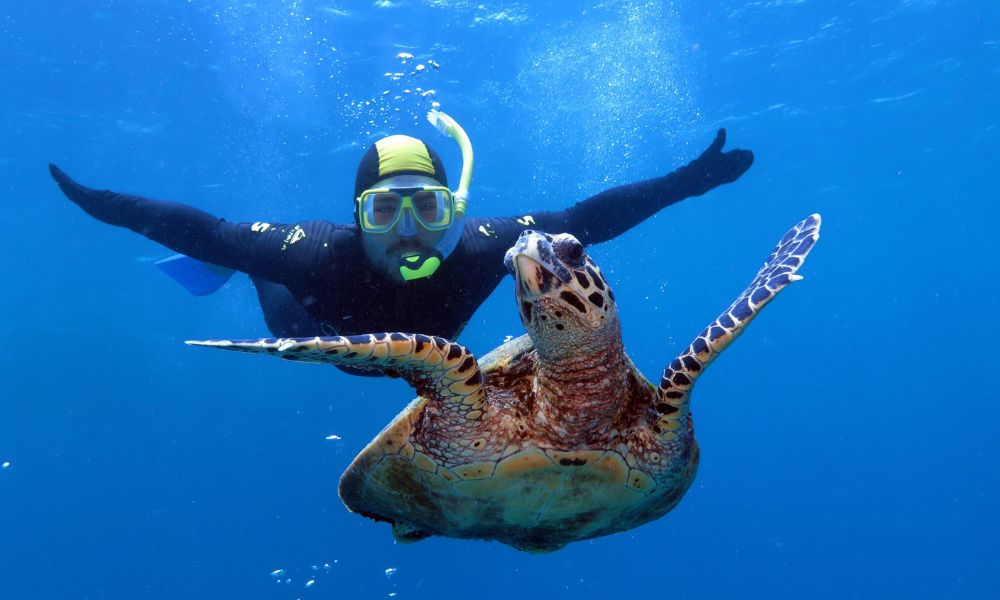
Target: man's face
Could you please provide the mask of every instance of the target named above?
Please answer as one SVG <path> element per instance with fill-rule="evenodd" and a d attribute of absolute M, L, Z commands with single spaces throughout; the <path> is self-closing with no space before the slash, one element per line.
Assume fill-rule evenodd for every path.
<path fill-rule="evenodd" d="M 404 281 L 399 271 L 401 255 L 411 252 L 429 254 L 448 230 L 428 231 L 412 217 L 408 209 L 404 209 L 399 220 L 393 228 L 383 233 L 361 232 L 363 248 L 370 263 L 379 271 L 394 281 L 401 283 Z M 378 181 L 372 188 L 385 187 L 394 188 L 429 185 L 434 186 L 442 185 L 437 181 L 427 176 L 407 175 L 398 175 Z"/>

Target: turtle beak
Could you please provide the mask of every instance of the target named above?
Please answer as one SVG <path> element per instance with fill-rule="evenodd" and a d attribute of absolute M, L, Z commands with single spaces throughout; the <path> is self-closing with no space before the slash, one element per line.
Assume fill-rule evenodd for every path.
<path fill-rule="evenodd" d="M 504 260 L 504 264 L 517 280 L 518 293 L 523 295 L 524 299 L 530 301 L 550 291 L 561 282 L 566 283 L 572 279 L 571 273 L 559 263 L 548 240 L 545 235 L 529 230 L 524 230 L 514 246 L 507 251 Z"/>
<path fill-rule="evenodd" d="M 516 272 L 516 276 L 518 281 L 528 297 L 531 298 L 537 297 L 541 293 L 539 282 L 537 278 L 525 275 L 532 273 L 537 268 L 542 268 L 539 264 L 525 255 L 520 255 L 515 258 Z"/>
<path fill-rule="evenodd" d="M 518 286 L 526 300 L 530 301 L 550 291 L 558 280 L 557 277 L 539 263 L 525 254 L 517 254 L 512 259 L 514 273 Z"/>

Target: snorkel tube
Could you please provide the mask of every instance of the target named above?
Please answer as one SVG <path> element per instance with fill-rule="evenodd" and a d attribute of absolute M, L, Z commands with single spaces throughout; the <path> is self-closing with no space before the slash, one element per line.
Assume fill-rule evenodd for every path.
<path fill-rule="evenodd" d="M 469 138 L 465 131 L 452 117 L 438 110 L 434 109 L 427 113 L 427 120 L 438 129 L 438 131 L 453 138 L 458 144 L 461 150 L 463 162 L 463 166 L 459 186 L 453 193 L 456 199 L 456 218 L 464 219 L 472 176 L 473 166 L 473 149 Z"/>
<path fill-rule="evenodd" d="M 408 253 L 400 258 L 399 272 L 405 282 L 430 276 L 438 269 L 443 261 L 456 247 L 462 236 L 473 169 L 473 151 L 471 142 L 465 131 L 452 117 L 436 109 L 427 113 L 427 120 L 443 134 L 447 135 L 454 139 L 461 149 L 463 165 L 458 189 L 452 192 L 455 202 L 455 212 L 453 222 L 442 238 L 434 247 L 430 255 L 422 255 L 418 253 Z"/>

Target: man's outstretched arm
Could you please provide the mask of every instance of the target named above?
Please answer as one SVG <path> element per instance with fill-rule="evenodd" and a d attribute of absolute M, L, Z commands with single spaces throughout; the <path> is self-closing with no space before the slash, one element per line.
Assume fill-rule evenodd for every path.
<path fill-rule="evenodd" d="M 689 197 L 701 195 L 720 185 L 734 181 L 750 168 L 754 159 L 752 151 L 739 149 L 723 152 L 726 136 L 726 129 L 720 129 L 711 145 L 695 160 L 667 175 L 605 190 L 563 211 L 532 213 L 534 228 L 553 233 L 570 232 L 587 245 L 606 241 L 624 233 L 665 207 Z"/>
<path fill-rule="evenodd" d="M 125 227 L 173 250 L 203 261 L 281 282 L 293 275 L 296 270 L 296 259 L 304 256 L 307 244 L 303 243 L 294 254 L 284 252 L 291 243 L 303 241 L 307 234 L 298 226 L 271 225 L 264 223 L 231 223 L 190 206 L 177 203 L 160 201 L 106 190 L 95 190 L 77 183 L 55 165 L 49 165 L 50 173 L 66 196 L 94 218 L 112 225 Z"/>

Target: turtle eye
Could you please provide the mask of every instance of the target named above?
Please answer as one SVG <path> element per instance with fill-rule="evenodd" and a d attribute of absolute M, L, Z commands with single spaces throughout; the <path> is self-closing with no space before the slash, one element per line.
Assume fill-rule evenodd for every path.
<path fill-rule="evenodd" d="M 564 240 L 559 249 L 559 254 L 563 261 L 572 267 L 582 266 L 584 255 L 584 249 L 582 244 L 576 240 Z"/>
<path fill-rule="evenodd" d="M 573 244 L 568 251 L 568 258 L 573 261 L 579 261 L 583 254 L 583 246 L 578 242 Z"/>

